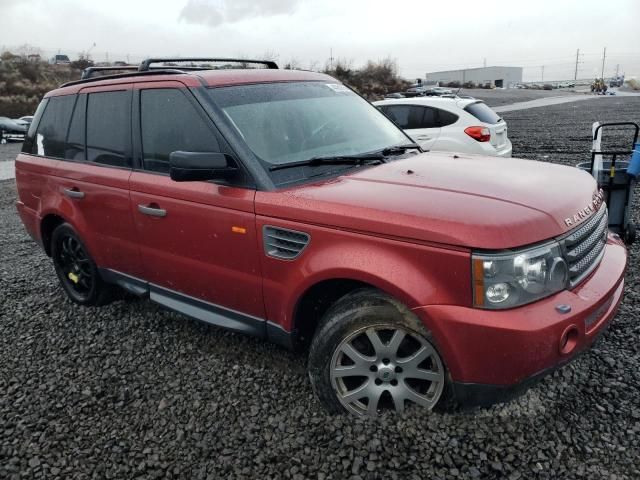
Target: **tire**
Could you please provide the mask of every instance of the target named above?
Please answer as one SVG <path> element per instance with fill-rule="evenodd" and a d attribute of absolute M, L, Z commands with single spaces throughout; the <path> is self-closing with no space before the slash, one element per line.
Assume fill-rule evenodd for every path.
<path fill-rule="evenodd" d="M 318 327 L 310 348 L 308 372 L 314 392 L 326 408 L 333 413 L 347 412 L 360 416 L 376 416 L 386 410 L 402 413 L 407 406 L 419 406 L 429 409 L 448 403 L 451 389 L 445 365 L 437 350 L 432 337 L 417 317 L 404 306 L 389 296 L 372 289 L 363 289 L 352 293 L 340 299 L 327 311 Z"/>
<path fill-rule="evenodd" d="M 68 297 L 75 303 L 86 306 L 99 306 L 109 303 L 113 298 L 113 287 L 105 283 L 100 276 L 96 264 L 90 256 L 84 244 L 74 229 L 69 224 L 65 223 L 58 226 L 53 232 L 51 242 L 51 252 L 55 270 L 61 285 Z"/>

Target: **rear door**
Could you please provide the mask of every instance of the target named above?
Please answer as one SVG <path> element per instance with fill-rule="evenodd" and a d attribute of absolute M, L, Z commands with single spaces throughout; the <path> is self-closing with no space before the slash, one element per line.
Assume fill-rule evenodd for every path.
<path fill-rule="evenodd" d="M 237 323 L 223 326 L 243 331 L 243 321 L 250 328 L 264 328 L 263 324 L 253 321 L 249 317 L 265 318 L 254 208 L 255 189 L 243 186 L 243 182 L 226 184 L 203 181 L 189 182 L 174 182 L 169 175 L 169 156 L 172 151 L 229 152 L 228 148 L 208 117 L 191 92 L 177 81 L 138 83 L 134 99 L 138 129 L 136 136 L 136 153 L 138 168 L 131 177 L 131 212 L 138 230 L 145 278 L 149 283 L 153 300 L 206 321 L 218 324 L 221 317 L 239 319 Z"/>
<path fill-rule="evenodd" d="M 46 156 L 46 161 L 57 160 L 49 182 L 48 191 L 43 194 L 41 216 L 51 213 L 63 216 L 78 232 L 98 266 L 102 268 L 111 269 L 132 275 L 140 275 L 140 265 L 135 228 L 129 210 L 129 193 L 128 184 L 131 171 L 131 85 L 83 88 L 80 94 L 60 97 L 50 97 L 37 130 L 32 151 L 37 155 Z"/>
<path fill-rule="evenodd" d="M 425 150 L 431 150 L 440 133 L 440 129 L 437 125 L 436 111 L 434 108 L 415 105 L 387 105 L 382 107 L 384 113 L 401 128 L 417 143 Z"/>

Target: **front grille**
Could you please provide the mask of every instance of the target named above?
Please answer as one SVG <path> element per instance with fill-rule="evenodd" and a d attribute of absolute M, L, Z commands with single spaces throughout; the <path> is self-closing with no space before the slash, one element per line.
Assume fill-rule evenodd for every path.
<path fill-rule="evenodd" d="M 603 205 L 597 213 L 585 224 L 577 227 L 560 241 L 562 246 L 569 270 L 569 277 L 571 286 L 574 286 L 589 274 L 598 264 L 603 256 L 606 243 L 608 221 L 607 208 Z"/>

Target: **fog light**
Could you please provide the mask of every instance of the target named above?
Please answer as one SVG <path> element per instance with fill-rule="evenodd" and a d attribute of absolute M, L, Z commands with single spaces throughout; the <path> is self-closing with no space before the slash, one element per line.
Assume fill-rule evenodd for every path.
<path fill-rule="evenodd" d="M 508 299 L 510 294 L 509 287 L 508 283 L 498 283 L 488 287 L 486 291 L 486 297 L 488 301 L 495 304 L 504 302 Z"/>

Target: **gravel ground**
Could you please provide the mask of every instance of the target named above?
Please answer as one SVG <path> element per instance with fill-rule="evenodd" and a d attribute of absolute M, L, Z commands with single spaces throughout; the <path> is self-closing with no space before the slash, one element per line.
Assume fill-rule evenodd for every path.
<path fill-rule="evenodd" d="M 637 266 L 640 255 L 637 244 L 632 250 L 625 300 L 613 324 L 593 349 L 510 403 L 470 412 L 446 414 L 412 411 L 400 418 L 391 415 L 371 420 L 327 415 L 315 400 L 304 372 L 304 358 L 258 340 L 218 329 L 164 311 L 146 301 L 126 299 L 99 309 L 77 307 L 68 301 L 57 284 L 50 261 L 27 236 L 16 215 L 14 182 L 0 182 L 0 447 L 0 478 L 111 478 L 118 479 L 143 478 L 442 479 L 466 478 L 501 479 L 640 479 L 640 278 Z M 571 164 L 588 153 L 589 123 L 594 119 L 639 118 L 640 101 L 620 103 L 587 102 L 506 114 L 516 155 Z M 584 152 L 580 155 L 566 153 L 574 148 Z M 615 115 L 607 106 L 621 109 Z"/>

